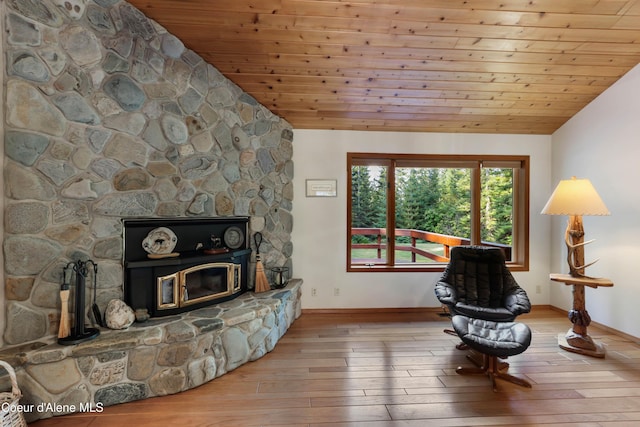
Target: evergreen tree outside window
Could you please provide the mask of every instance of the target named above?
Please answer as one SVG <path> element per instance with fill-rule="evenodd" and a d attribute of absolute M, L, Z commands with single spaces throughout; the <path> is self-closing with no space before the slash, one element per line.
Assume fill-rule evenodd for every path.
<path fill-rule="evenodd" d="M 441 271 L 448 261 L 449 249 L 454 246 L 470 244 L 502 247 L 512 270 L 528 270 L 528 224 L 529 156 L 412 155 L 396 154 L 348 153 L 349 182 L 347 271 Z"/>

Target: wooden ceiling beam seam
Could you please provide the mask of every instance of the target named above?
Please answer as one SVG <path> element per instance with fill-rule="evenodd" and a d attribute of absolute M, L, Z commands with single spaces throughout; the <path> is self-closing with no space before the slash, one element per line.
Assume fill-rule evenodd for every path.
<path fill-rule="evenodd" d="M 492 9 L 477 7 L 477 1 L 474 0 L 473 8 L 455 8 L 454 2 L 448 2 L 447 6 L 433 6 L 423 2 L 410 6 L 390 3 L 378 2 L 374 5 L 356 2 L 348 2 L 306 1 L 300 0 L 276 2 L 270 2 L 259 8 L 260 2 L 253 2 L 251 8 L 234 8 L 227 2 L 205 2 L 201 1 L 191 2 L 183 0 L 179 2 L 171 1 L 166 2 L 154 0 L 155 5 L 149 2 L 140 7 L 152 16 L 159 5 L 164 10 L 171 10 L 174 14 L 213 13 L 222 17 L 248 15 L 252 21 L 255 17 L 280 16 L 287 16 L 321 18 L 337 18 L 367 20 L 388 20 L 391 16 L 410 21 L 434 22 L 444 21 L 462 24 L 475 23 L 482 23 L 490 25 L 539 25 L 551 27 L 562 27 L 611 28 L 620 20 L 619 8 L 612 9 L 607 13 L 586 8 L 567 10 L 550 8 L 540 9 Z"/>
<path fill-rule="evenodd" d="M 256 34 L 270 30 L 291 31 L 319 31 L 330 39 L 333 33 L 428 36 L 486 38 L 523 40 L 584 42 L 595 41 L 626 43 L 638 42 L 640 38 L 640 29 L 633 19 L 627 20 L 622 28 L 600 28 L 596 26 L 577 28 L 565 25 L 557 27 L 471 23 L 453 23 L 436 20 L 432 22 L 424 21 L 409 21 L 394 19 L 388 21 L 340 18 L 333 17 L 329 18 L 290 16 L 267 14 L 261 16 L 249 13 L 241 15 L 242 19 L 237 18 L 238 14 L 233 14 L 234 20 L 218 15 L 208 15 L 198 11 L 187 13 L 175 12 L 167 29 L 179 31 L 180 27 L 195 26 L 217 28 L 224 31 L 246 32 Z"/>
<path fill-rule="evenodd" d="M 637 42 L 615 41 L 606 42 L 592 37 L 587 40 L 527 40 L 519 38 L 499 38 L 488 35 L 469 37 L 462 37 L 457 34 L 441 35 L 423 34 L 419 35 L 409 34 L 382 34 L 333 31 L 278 29 L 246 29 L 235 26 L 200 26 L 192 23 L 172 25 L 177 34 L 189 34 L 188 40 L 192 43 L 203 43 L 211 45 L 212 38 L 220 42 L 212 44 L 224 44 L 228 43 L 239 44 L 249 41 L 253 43 L 273 42 L 276 46 L 284 43 L 347 46 L 365 46 L 399 48 L 455 48 L 461 45 L 463 48 L 485 50 L 520 51 L 530 50 L 533 52 L 542 53 L 583 51 L 595 53 L 616 51 L 621 54 L 639 54 Z M 489 44 L 493 47 L 484 48 L 482 44 Z"/>
<path fill-rule="evenodd" d="M 640 53 L 636 55 L 615 55 L 576 53 L 566 54 L 542 53 L 508 52 L 455 49 L 414 49 L 386 50 L 368 47 L 364 48 L 338 49 L 332 53 L 328 52 L 314 53 L 305 52 L 301 53 L 290 53 L 279 51 L 272 54 L 243 52 L 239 54 L 227 51 L 219 52 L 205 48 L 199 50 L 201 54 L 214 57 L 241 58 L 254 62 L 268 55 L 268 62 L 279 60 L 285 55 L 290 55 L 292 60 L 296 58 L 303 61 L 308 61 L 312 58 L 317 60 L 356 61 L 368 61 L 379 62 L 384 69 L 389 67 L 384 65 L 391 61 L 413 63 L 426 61 L 449 62 L 471 62 L 532 65 L 544 64 L 559 65 L 621 67 L 627 69 L 636 65 L 640 60 Z"/>
<path fill-rule="evenodd" d="M 303 71 L 299 74 L 316 74 L 318 69 L 333 70 L 338 70 L 355 67 L 367 70 L 395 70 L 469 72 L 520 74 L 570 75 L 587 76 L 594 75 L 603 76 L 620 77 L 628 71 L 629 67 L 604 65 L 598 66 L 596 71 L 591 65 L 515 63 L 472 61 L 409 60 L 407 59 L 399 61 L 375 58 L 361 58 L 356 59 L 346 56 L 337 56 L 318 58 L 309 58 L 313 55 L 272 54 L 267 59 L 265 55 L 261 61 L 248 61 L 246 56 L 230 54 L 214 55 L 224 67 L 215 67 L 221 70 L 234 70 L 255 74 L 255 70 L 260 70 L 269 74 L 290 74 L 281 70 L 296 69 Z M 283 68 L 280 64 L 284 64 L 287 68 Z M 204 53 L 203 58 L 209 58 Z M 318 68 L 317 63 L 323 64 Z"/>
<path fill-rule="evenodd" d="M 325 76 L 290 74 L 267 74 L 229 73 L 235 81 L 254 84 L 319 85 L 347 85 L 359 87 L 408 88 L 421 88 L 434 87 L 452 89 L 482 90 L 488 88 L 486 84 L 491 83 L 491 87 L 506 91 L 527 91 L 532 85 L 546 85 L 552 93 L 557 93 L 557 86 L 568 86 L 580 88 L 590 91 L 601 91 L 603 87 L 608 87 L 616 81 L 616 77 L 594 76 L 543 76 L 532 74 L 490 73 L 450 72 L 410 72 L 382 74 L 372 78 L 359 77 L 355 70 L 353 75 L 339 76 Z M 595 89 L 594 86 L 602 86 Z"/>
<path fill-rule="evenodd" d="M 303 0 L 254 0 L 250 2 L 233 0 L 172 0 L 133 0 L 141 10 L 157 8 L 165 9 L 174 8 L 182 8 L 221 11 L 243 12 L 249 9 L 256 12 L 269 13 L 275 13 L 284 7 L 292 8 L 294 4 L 324 3 L 332 5 L 361 6 L 369 8 L 375 8 L 383 5 L 400 9 L 409 8 L 456 9 L 469 9 L 468 1 L 436 0 Z M 640 14 L 634 0 L 578 0 L 568 1 L 546 0 L 527 1 L 515 0 L 473 0 L 473 8 L 480 10 L 506 12 L 558 13 L 575 14 L 585 13 L 597 15 L 619 15 L 623 12 L 634 13 L 631 9 L 636 9 L 636 14 Z"/>

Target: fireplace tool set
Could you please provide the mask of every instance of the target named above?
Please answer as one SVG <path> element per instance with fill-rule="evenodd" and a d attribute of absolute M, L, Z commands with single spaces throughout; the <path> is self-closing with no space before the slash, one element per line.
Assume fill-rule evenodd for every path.
<path fill-rule="evenodd" d="M 61 301 L 61 311 L 60 324 L 58 336 L 58 343 L 62 345 L 73 345 L 78 343 L 96 338 L 100 332 L 97 328 L 90 328 L 86 327 L 84 322 L 85 316 L 85 308 L 86 280 L 90 272 L 89 266 L 91 266 L 93 271 L 93 280 L 94 288 L 92 310 L 96 323 L 102 326 L 103 320 L 96 302 L 97 278 L 98 265 L 92 260 L 83 261 L 79 260 L 77 261 L 68 263 L 63 270 L 63 283 L 61 287 L 60 297 Z M 71 322 L 69 318 L 68 307 L 71 277 L 72 273 L 75 273 L 74 324 L 73 328 L 70 327 Z"/>

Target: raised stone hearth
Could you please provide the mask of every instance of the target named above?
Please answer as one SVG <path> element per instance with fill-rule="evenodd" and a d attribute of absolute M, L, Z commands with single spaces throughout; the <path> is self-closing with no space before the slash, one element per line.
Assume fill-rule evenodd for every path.
<path fill-rule="evenodd" d="M 118 331 L 102 329 L 99 338 L 73 346 L 62 346 L 52 342 L 41 341 L 1 351 L 0 358 L 15 366 L 19 384 L 24 396 L 20 402 L 30 410 L 24 414 L 28 421 L 74 412 L 84 411 L 136 400 L 176 393 L 199 386 L 248 362 L 257 360 L 273 349 L 278 341 L 301 313 L 301 280 L 293 278 L 285 288 L 257 294 L 249 292 L 234 300 L 180 315 L 137 323 L 126 330 Z"/>

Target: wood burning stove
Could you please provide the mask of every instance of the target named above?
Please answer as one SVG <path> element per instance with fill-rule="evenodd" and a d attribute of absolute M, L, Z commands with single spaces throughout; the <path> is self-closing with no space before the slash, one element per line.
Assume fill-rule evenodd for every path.
<path fill-rule="evenodd" d="M 169 275 L 157 277 L 156 300 L 156 309 L 160 310 L 178 308 L 213 300 L 217 300 L 231 296 L 241 291 L 241 281 L 242 277 L 241 264 L 236 264 L 232 262 L 216 262 L 196 265 Z"/>
<path fill-rule="evenodd" d="M 124 300 L 135 310 L 144 309 L 153 317 L 172 315 L 235 298 L 247 290 L 248 267 L 251 251 L 248 242 L 248 217 L 218 217 L 214 218 L 144 219 L 123 219 L 124 241 Z M 177 237 L 174 248 L 165 256 L 148 253 L 143 246 L 143 240 L 148 248 L 148 237 L 161 227 L 168 229 Z"/>

